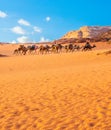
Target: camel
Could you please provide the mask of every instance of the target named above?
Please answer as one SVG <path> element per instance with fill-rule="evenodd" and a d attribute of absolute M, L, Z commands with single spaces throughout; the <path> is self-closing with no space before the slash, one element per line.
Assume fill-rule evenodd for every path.
<path fill-rule="evenodd" d="M 38 46 L 34 45 L 30 46 L 28 46 L 27 49 L 30 55 L 31 54 L 32 54 L 33 51 L 35 54 L 38 48 Z"/>
<path fill-rule="evenodd" d="M 75 52 L 75 50 L 79 51 L 81 48 L 79 45 L 74 45 L 73 49 Z"/>
<path fill-rule="evenodd" d="M 91 49 L 96 47 L 96 46 L 94 43 L 91 47 L 90 43 L 87 47 L 86 45 L 84 46 L 83 47 L 82 51 L 93 50 Z"/>
<path fill-rule="evenodd" d="M 63 46 L 60 44 L 53 44 L 51 47 L 51 51 L 55 53 L 58 53 L 62 51 Z"/>
<path fill-rule="evenodd" d="M 27 49 L 24 45 L 20 45 L 18 49 L 15 49 L 13 54 L 20 54 L 25 55 L 27 51 Z"/>
<path fill-rule="evenodd" d="M 44 54 L 45 52 L 45 54 L 50 52 L 49 48 L 50 50 L 50 46 L 46 45 L 46 46 L 41 45 L 39 48 L 39 52 L 40 54 Z"/>
<path fill-rule="evenodd" d="M 71 43 L 67 45 L 65 45 L 64 49 L 65 47 L 66 52 L 73 52 L 73 50 L 74 48 L 72 43 Z"/>

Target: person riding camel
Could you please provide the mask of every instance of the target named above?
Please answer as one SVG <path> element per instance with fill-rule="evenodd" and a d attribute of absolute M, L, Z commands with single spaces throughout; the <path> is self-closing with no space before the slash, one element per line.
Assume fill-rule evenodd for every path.
<path fill-rule="evenodd" d="M 90 48 L 91 46 L 88 40 L 85 45 L 85 48 Z"/>

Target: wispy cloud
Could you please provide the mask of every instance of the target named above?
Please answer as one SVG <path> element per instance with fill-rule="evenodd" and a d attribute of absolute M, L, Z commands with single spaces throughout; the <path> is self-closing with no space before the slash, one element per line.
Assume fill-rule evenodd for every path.
<path fill-rule="evenodd" d="M 29 26 L 30 26 L 30 23 L 27 21 L 23 19 L 19 19 L 21 20 L 18 20 L 18 22 L 20 25 Z"/>
<path fill-rule="evenodd" d="M 22 36 L 17 38 L 17 42 L 22 43 L 28 43 L 32 41 L 27 37 L 25 36 Z"/>
<path fill-rule="evenodd" d="M 39 42 L 46 42 L 50 41 L 50 40 L 43 37 L 41 37 Z"/>
<path fill-rule="evenodd" d="M 4 18 L 8 16 L 5 12 L 1 11 L 0 12 L 0 18 Z"/>
<path fill-rule="evenodd" d="M 26 33 L 24 29 L 23 30 L 20 26 L 16 26 L 11 29 L 11 30 L 13 33 L 20 34 L 25 34 Z"/>
<path fill-rule="evenodd" d="M 46 18 L 47 23 L 48 22 L 52 19 L 48 16 Z"/>
<path fill-rule="evenodd" d="M 42 29 L 36 26 L 33 27 L 33 28 L 35 32 L 41 33 L 42 31 Z"/>

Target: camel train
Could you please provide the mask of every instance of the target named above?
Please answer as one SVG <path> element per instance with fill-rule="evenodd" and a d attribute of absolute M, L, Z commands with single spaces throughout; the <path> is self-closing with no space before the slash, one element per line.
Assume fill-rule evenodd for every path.
<path fill-rule="evenodd" d="M 17 55 L 21 54 L 22 55 L 26 55 L 27 53 L 30 54 L 42 54 L 57 53 L 64 52 L 68 52 L 81 51 L 79 50 L 83 51 L 87 51 L 91 50 L 97 46 L 95 44 L 91 45 L 90 44 L 89 42 L 85 42 L 87 43 L 83 46 L 75 45 L 72 43 L 66 44 L 68 45 L 57 44 L 47 45 L 49 44 L 43 45 L 43 44 L 38 46 L 36 45 L 31 45 L 26 47 L 25 45 L 20 45 L 19 48 L 15 49 L 13 54 Z"/>

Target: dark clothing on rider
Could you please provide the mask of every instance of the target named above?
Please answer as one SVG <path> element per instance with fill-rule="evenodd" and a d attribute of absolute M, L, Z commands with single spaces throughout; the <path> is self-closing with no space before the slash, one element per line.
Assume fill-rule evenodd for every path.
<path fill-rule="evenodd" d="M 35 45 L 33 45 L 32 44 L 31 49 L 35 49 Z"/>
<path fill-rule="evenodd" d="M 86 48 L 91 47 L 90 43 L 88 42 L 86 42 L 85 46 Z"/>

